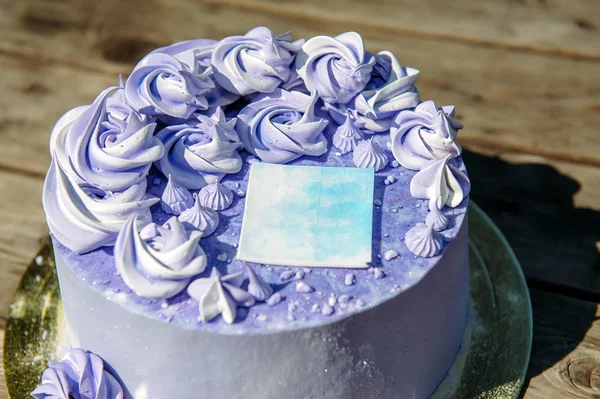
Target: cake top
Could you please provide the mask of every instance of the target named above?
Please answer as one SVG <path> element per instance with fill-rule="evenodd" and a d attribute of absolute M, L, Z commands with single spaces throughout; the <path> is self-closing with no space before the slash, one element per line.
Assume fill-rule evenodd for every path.
<path fill-rule="evenodd" d="M 308 324 L 342 316 L 376 304 L 410 287 L 433 267 L 462 224 L 469 183 L 455 138 L 462 125 L 454 119 L 453 106 L 438 107 L 431 101 L 421 102 L 415 83 L 420 71 L 402 66 L 391 52 L 369 53 L 357 32 L 292 41 L 289 33 L 276 36 L 268 28 L 258 27 L 245 34 L 217 41 L 201 39 L 182 42 L 155 50 L 143 58 L 121 85 L 105 89 L 91 105 L 74 108 L 59 119 L 52 133 L 50 144 L 52 163 L 44 185 L 43 202 L 50 229 L 59 250 L 75 264 L 75 273 L 88 281 L 97 281 L 106 297 L 125 298 L 141 312 L 176 323 L 187 324 L 193 311 L 199 324 L 209 329 L 232 323 L 244 324 L 240 331 L 269 320 L 277 329 L 304 317 Z M 366 168 L 357 180 L 349 179 L 344 186 L 332 168 L 320 185 L 339 185 L 340 202 L 330 199 L 327 209 L 323 208 L 326 191 L 315 201 L 307 186 L 312 172 L 299 177 L 304 197 L 275 208 L 261 208 L 261 189 L 247 190 L 253 164 L 287 164 L 280 173 L 284 182 L 296 167 Z M 286 219 L 303 206 L 314 203 L 327 221 L 298 227 Z M 269 238 L 282 233 L 285 223 L 288 240 L 265 254 Z M 340 229 L 352 229 L 343 244 L 325 242 Z M 263 171 L 263 188 L 275 183 L 275 168 Z M 349 248 L 359 242 L 367 244 L 358 257 L 349 256 Z M 282 220 L 260 229 L 261 220 L 276 216 Z M 307 318 L 295 312 L 297 308 L 320 316 Z M 314 291 L 319 303 L 303 300 Z M 236 257 L 241 232 L 243 251 Z M 273 206 L 274 191 L 269 191 L 269 206 Z M 361 185 L 359 202 L 353 186 Z M 279 266 L 259 259 L 278 259 Z M 259 204 L 246 208 L 246 200 Z"/>

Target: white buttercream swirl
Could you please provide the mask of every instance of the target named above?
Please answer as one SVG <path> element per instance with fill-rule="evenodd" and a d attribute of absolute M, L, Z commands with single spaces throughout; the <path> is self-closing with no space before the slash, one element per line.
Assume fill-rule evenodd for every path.
<path fill-rule="evenodd" d="M 230 189 L 218 182 L 215 182 L 203 187 L 198 194 L 199 201 L 202 205 L 210 208 L 216 211 L 220 211 L 226 209 L 232 204 L 234 195 Z"/>
<path fill-rule="evenodd" d="M 382 170 L 388 163 L 388 157 L 385 152 L 378 143 L 374 142 L 372 138 L 370 139 L 359 142 L 354 151 L 353 156 L 353 161 L 356 166 L 362 168 L 374 168 L 376 172 Z"/>
<path fill-rule="evenodd" d="M 308 91 L 316 91 L 323 101 L 330 103 L 347 103 L 363 89 L 370 79 L 375 59 L 372 55 L 365 51 L 363 40 L 357 32 L 348 32 L 339 35 L 334 38 L 326 36 L 317 36 L 306 41 L 297 55 L 295 67 L 299 76 L 303 79 Z"/>
<path fill-rule="evenodd" d="M 146 179 L 134 185 L 123 191 L 112 193 L 107 193 L 97 189 L 87 187 L 83 189 L 65 172 L 55 152 L 44 185 L 42 199 L 48 225 L 52 234 L 61 243 L 71 250 L 77 253 L 83 253 L 91 251 L 100 247 L 113 245 L 119 232 L 129 216 L 137 213 L 140 221 L 148 223 L 151 219 L 149 207 L 160 200 L 156 198 L 150 198 L 146 193 Z M 62 159 L 68 166 L 68 160 Z"/>
<path fill-rule="evenodd" d="M 196 230 L 187 231 L 174 215 L 161 226 L 152 224 L 144 228 L 144 234 L 140 233 L 138 229 L 140 222 L 136 213 L 128 218 L 115 243 L 114 252 L 115 265 L 118 272 L 127 286 L 140 296 L 155 299 L 164 299 L 172 297 L 185 289 L 191 278 L 205 271 L 207 260 L 206 255 L 199 244 L 202 233 Z"/>
<path fill-rule="evenodd" d="M 282 83 L 287 81 L 290 76 L 290 66 L 298 49 L 296 45 L 290 42 L 292 34 L 288 33 L 276 36 L 266 27 L 258 27 L 251 30 L 244 36 L 233 36 L 224 39 L 217 44 L 213 52 L 211 60 L 217 82 L 227 90 L 238 95 L 246 95 L 254 92 L 271 93 Z"/>
<path fill-rule="evenodd" d="M 362 138 L 361 130 L 354 125 L 353 118 L 348 114 L 343 124 L 338 127 L 333 135 L 332 142 L 335 147 L 339 149 L 342 154 L 345 154 L 354 150 L 359 142 Z"/>
<path fill-rule="evenodd" d="M 408 169 L 419 170 L 429 161 L 443 159 L 448 155 L 455 157 L 460 155 L 461 149 L 455 142 L 457 132 L 463 125 L 454 118 L 454 106 L 437 107 L 433 101 L 427 101 L 420 104 L 413 110 L 405 110 L 398 113 L 390 130 L 392 151 L 395 158 L 401 165 Z"/>
<path fill-rule="evenodd" d="M 204 237 L 208 236 L 215 231 L 219 223 L 219 216 L 217 212 L 210 208 L 201 204 L 197 193 L 194 193 L 194 204 L 191 208 L 184 210 L 178 218 L 184 225 L 188 229 L 195 229 L 201 231 Z"/>
<path fill-rule="evenodd" d="M 151 164 L 163 155 L 163 145 L 153 134 L 156 123 L 147 123 L 145 118 L 125 104 L 122 98 L 123 88 L 112 87 L 103 91 L 91 105 L 78 107 L 68 112 L 59 119 L 52 132 L 50 140 L 50 153 L 57 153 L 60 158 L 68 159 L 69 168 L 65 168 L 65 172 L 80 185 L 86 184 L 107 191 L 118 191 L 123 190 L 145 179 Z M 61 164 L 66 165 L 66 161 Z"/>
<path fill-rule="evenodd" d="M 441 209 L 446 205 L 450 207 L 455 207 L 459 205 L 468 194 L 470 190 L 470 182 L 468 176 L 463 171 L 458 168 L 454 160 L 448 154 L 445 158 L 430 162 L 413 177 L 410 184 L 410 189 L 411 195 L 415 198 L 434 200 L 437 207 Z"/>
<path fill-rule="evenodd" d="M 190 296 L 199 302 L 200 321 L 207 322 L 220 315 L 227 324 L 231 324 L 235 321 L 238 306 L 249 307 L 255 304 L 255 299 L 246 291 L 241 288 L 244 281 L 244 277 L 243 272 L 222 276 L 216 267 L 213 266 L 210 277 L 195 279 L 189 286 L 187 291 Z"/>
<path fill-rule="evenodd" d="M 158 168 L 167 176 L 171 175 L 176 182 L 189 189 L 199 189 L 208 184 L 218 181 L 227 174 L 238 172 L 242 166 L 242 161 L 238 152 L 243 146 L 234 128 L 237 119 L 227 119 L 220 107 L 210 116 L 198 114 L 184 123 L 166 127 L 158 132 L 156 137 L 164 143 L 165 154 L 157 163 Z"/>
<path fill-rule="evenodd" d="M 316 156 L 324 154 L 327 150 L 327 141 L 323 133 L 328 121 L 324 119 L 315 117 L 314 110 L 315 104 L 318 99 L 315 93 L 309 96 L 300 92 L 277 89 L 274 93 L 257 97 L 254 101 L 249 104 L 239 113 L 236 128 L 246 150 L 266 162 L 275 163 L 286 163 L 296 159 L 303 155 Z"/>
<path fill-rule="evenodd" d="M 420 72 L 416 69 L 402 67 L 394 55 L 388 51 L 382 51 L 375 56 L 377 61 L 373 69 L 373 73 L 370 81 L 362 92 L 355 99 L 354 106 L 359 116 L 358 120 L 364 128 L 374 132 L 384 132 L 390 129 L 393 119 L 398 111 L 415 107 L 420 101 L 419 94 L 414 85 Z"/>

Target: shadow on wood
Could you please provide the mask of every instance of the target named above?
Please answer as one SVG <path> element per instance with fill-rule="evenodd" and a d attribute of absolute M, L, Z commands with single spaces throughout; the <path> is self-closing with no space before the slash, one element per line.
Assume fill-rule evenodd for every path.
<path fill-rule="evenodd" d="M 531 363 L 523 391 L 527 390 L 531 379 L 540 376 L 548 382 L 547 387 L 555 387 L 553 393 L 544 392 L 542 397 L 586 397 L 591 394 L 600 396 L 600 385 L 597 380 L 595 369 L 600 366 L 600 359 L 586 353 L 584 341 L 590 341 L 591 328 L 596 321 L 597 302 L 600 302 L 600 259 L 596 242 L 600 241 L 600 212 L 589 209 L 573 207 L 573 196 L 580 188 L 579 183 L 548 165 L 542 164 L 511 164 L 495 157 L 490 157 L 464 150 L 463 154 L 472 183 L 471 198 L 486 211 L 503 232 L 513 248 L 522 266 L 531 290 L 534 321 L 534 336 Z M 565 387 L 570 387 L 572 396 L 566 396 Z M 557 293 L 577 298 L 567 298 Z"/>

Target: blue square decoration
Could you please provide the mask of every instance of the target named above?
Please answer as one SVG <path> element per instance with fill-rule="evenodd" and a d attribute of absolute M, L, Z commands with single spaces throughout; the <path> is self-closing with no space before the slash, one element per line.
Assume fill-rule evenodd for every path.
<path fill-rule="evenodd" d="M 272 265 L 364 268 L 372 259 L 372 233 L 374 170 L 370 168 L 351 168 L 281 165 L 265 163 L 254 163 L 251 168 L 240 241 L 237 257 L 241 260 Z"/>

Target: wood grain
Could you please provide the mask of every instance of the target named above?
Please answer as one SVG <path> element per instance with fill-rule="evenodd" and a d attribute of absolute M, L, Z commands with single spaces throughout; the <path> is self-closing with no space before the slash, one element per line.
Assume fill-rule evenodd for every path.
<path fill-rule="evenodd" d="M 598 350 L 600 343 L 600 308 L 597 303 L 578 300 L 534 289 L 531 294 L 534 318 L 534 336 L 532 353 L 524 397 L 528 399 L 549 399 L 600 398 L 600 354 Z"/>
<path fill-rule="evenodd" d="M 418 85 L 424 99 L 434 98 L 437 102 L 458 104 L 458 115 L 467 127 L 460 135 L 464 144 L 491 147 L 504 151 L 534 154 L 557 160 L 600 166 L 600 137 L 594 127 L 600 125 L 600 70 L 598 61 L 565 58 L 460 42 L 444 42 L 435 38 L 423 37 L 418 40 L 404 35 L 392 36 L 382 30 L 365 28 L 361 32 L 370 50 L 390 49 L 395 52 L 403 63 L 419 68 L 422 72 Z M 249 8 L 241 12 L 227 6 L 178 0 L 167 3 L 163 0 L 152 0 L 125 24 L 124 18 L 130 14 L 129 3 L 111 0 L 90 5 L 91 0 L 76 2 L 58 12 L 48 12 L 55 3 L 29 1 L 10 7 L 0 28 L 0 35 L 4 35 L 0 51 L 33 64 L 41 63 L 49 68 L 71 68 L 78 73 L 106 72 L 115 80 L 118 72 L 128 73 L 133 63 L 152 47 L 192 37 L 220 37 L 241 33 L 258 24 L 268 25 L 277 32 L 287 31 L 291 25 L 297 37 L 337 33 L 354 28 L 353 21 L 310 19 L 291 13 L 282 13 L 276 9 L 264 11 Z M 73 101 L 52 104 L 52 115 L 58 115 L 66 110 Z M 30 165 L 29 169 L 44 170 L 39 166 Z M 96 87 L 92 81 L 89 94 Z M 157 20 L 162 24 L 149 23 Z"/>
<path fill-rule="evenodd" d="M 293 0 L 201 0 L 206 3 L 226 4 L 237 9 L 250 10 L 281 15 L 292 15 L 310 20 L 333 21 L 352 24 L 359 31 L 380 30 L 392 36 L 408 36 L 418 39 L 422 37 L 434 38 L 440 41 L 458 41 L 478 45 L 503 47 L 511 49 L 535 51 L 558 55 L 588 59 L 600 59 L 599 31 L 600 19 L 595 2 L 587 0 L 566 2 L 554 1 L 517 1 L 503 0 L 491 2 L 479 2 L 467 0 L 459 0 L 443 4 L 430 0 L 411 0 L 399 2 L 376 0 L 365 2 L 350 0 L 339 0 L 328 2 L 325 6 L 321 0 L 307 0 L 300 2 Z"/>

